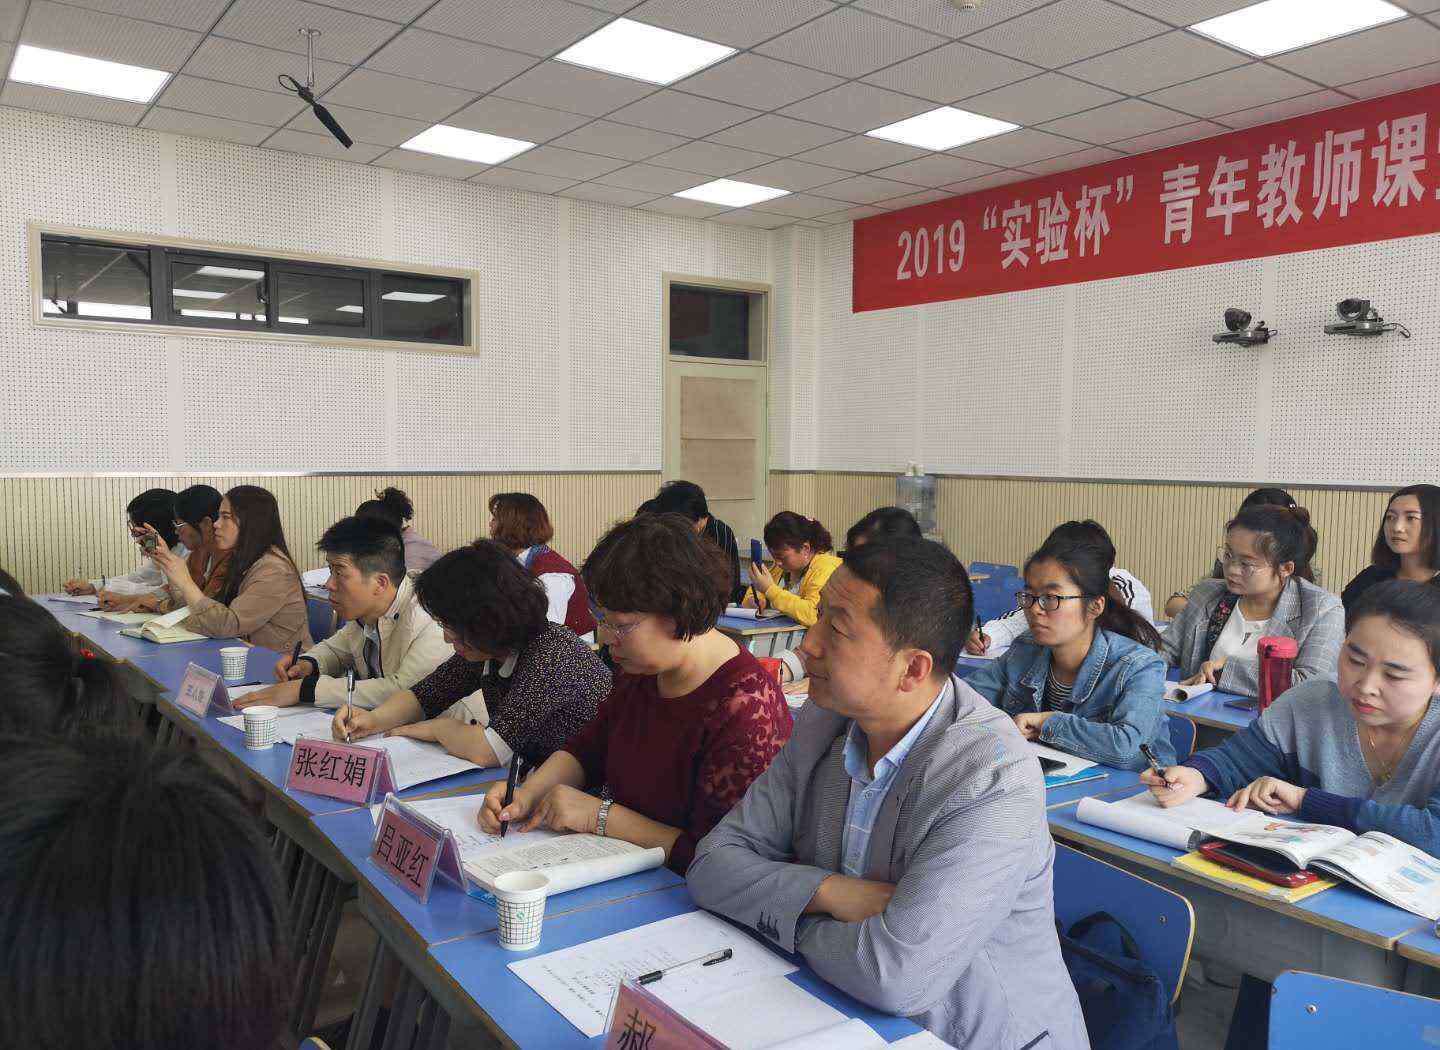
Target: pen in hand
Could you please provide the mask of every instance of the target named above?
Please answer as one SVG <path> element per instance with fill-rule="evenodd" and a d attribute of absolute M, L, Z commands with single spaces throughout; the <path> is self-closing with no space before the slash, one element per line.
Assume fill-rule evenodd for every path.
<path fill-rule="evenodd" d="M 1141 743 L 1139 748 L 1142 754 L 1148 762 L 1152 772 L 1165 784 L 1168 789 L 1174 789 L 1175 784 L 1166 777 L 1155 756 L 1148 744 Z"/>
<path fill-rule="evenodd" d="M 510 806 L 513 801 L 515 788 L 522 759 L 520 753 L 512 753 L 502 807 L 502 811 Z M 500 837 L 504 839 L 508 830 L 508 820 L 501 820 L 500 825 Z"/>
<path fill-rule="evenodd" d="M 350 669 L 346 673 L 347 698 L 346 703 L 346 728 L 345 739 L 346 743 L 351 743 L 350 728 L 353 712 L 354 670 Z"/>

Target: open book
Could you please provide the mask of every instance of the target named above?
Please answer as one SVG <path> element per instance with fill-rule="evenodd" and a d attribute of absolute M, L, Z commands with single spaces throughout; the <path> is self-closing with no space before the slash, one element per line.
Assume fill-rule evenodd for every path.
<path fill-rule="evenodd" d="M 1196 698 L 1212 691 L 1215 687 L 1209 683 L 1200 683 L 1192 685 L 1182 685 L 1177 682 L 1171 682 L 1166 684 L 1165 690 L 1163 695 L 1165 700 L 1173 702 L 1184 702 Z"/>
<path fill-rule="evenodd" d="M 1044 773 L 1046 786 L 1050 787 L 1102 778 L 1108 775 L 1106 771 L 1098 766 L 1095 762 L 1074 756 L 1050 747 L 1031 741 L 1026 744 L 1027 749 L 1039 760 Z"/>
<path fill-rule="evenodd" d="M 187 606 L 164 615 L 155 617 L 141 626 L 122 628 L 120 633 L 162 644 L 207 640 L 207 636 L 186 630 L 177 626 L 191 614 Z"/>
<path fill-rule="evenodd" d="M 81 616 L 116 623 L 128 626 L 139 626 L 158 618 L 158 614 L 146 612 L 120 612 L 102 611 L 97 609 L 77 612 Z"/>
<path fill-rule="evenodd" d="M 735 605 L 728 605 L 723 615 L 745 619 L 764 620 L 782 617 L 784 614 L 778 610 L 771 608 L 760 610 L 750 607 Z"/>
<path fill-rule="evenodd" d="M 1249 813 L 1236 813 L 1217 801 L 1200 798 L 1191 799 L 1180 805 L 1168 808 L 1162 807 L 1148 789 L 1115 802 L 1105 802 L 1096 798 L 1081 799 L 1075 815 L 1079 821 L 1188 852 L 1194 850 L 1208 837 L 1222 837 L 1223 830 L 1248 820 Z"/>

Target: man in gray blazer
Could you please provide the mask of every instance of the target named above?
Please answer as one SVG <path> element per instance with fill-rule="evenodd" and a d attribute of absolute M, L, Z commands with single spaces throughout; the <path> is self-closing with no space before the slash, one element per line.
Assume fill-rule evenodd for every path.
<path fill-rule="evenodd" d="M 729 815 L 701 842 L 687 879 L 697 903 L 752 928 L 787 951 L 799 951 L 820 976 L 879 1010 L 909 1016 L 955 1047 L 983 1050 L 1089 1050 L 1076 993 L 1060 955 L 1054 923 L 1052 881 L 1054 849 L 1045 817 L 1043 776 L 1011 720 L 951 674 L 973 621 L 971 589 L 963 567 L 947 549 L 929 540 L 876 540 L 849 552 L 822 592 L 819 620 L 801 646 L 812 685 L 789 742 Z"/>

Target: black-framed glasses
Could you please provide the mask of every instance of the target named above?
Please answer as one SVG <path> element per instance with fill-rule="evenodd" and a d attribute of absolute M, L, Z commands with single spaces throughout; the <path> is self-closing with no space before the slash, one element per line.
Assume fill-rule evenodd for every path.
<path fill-rule="evenodd" d="M 1015 599 L 1018 608 L 1024 610 L 1036 605 L 1042 610 L 1048 612 L 1056 611 L 1063 600 L 1083 600 L 1085 595 L 1059 595 L 1051 593 L 1039 594 L 1026 590 L 1015 591 Z"/>

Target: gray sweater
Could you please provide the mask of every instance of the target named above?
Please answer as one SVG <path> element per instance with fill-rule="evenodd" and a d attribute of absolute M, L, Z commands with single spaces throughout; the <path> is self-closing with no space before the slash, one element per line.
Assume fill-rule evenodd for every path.
<path fill-rule="evenodd" d="M 1365 764 L 1353 711 L 1332 680 L 1311 680 L 1291 688 L 1250 725 L 1217 747 L 1199 752 L 1185 763 L 1200 771 L 1216 794 L 1224 798 L 1262 776 L 1272 776 L 1307 789 L 1298 817 L 1306 821 L 1343 827 L 1354 832 L 1380 831 L 1407 842 L 1433 856 L 1440 857 L 1440 703 L 1433 702 L 1389 780 L 1377 786 Z"/>

